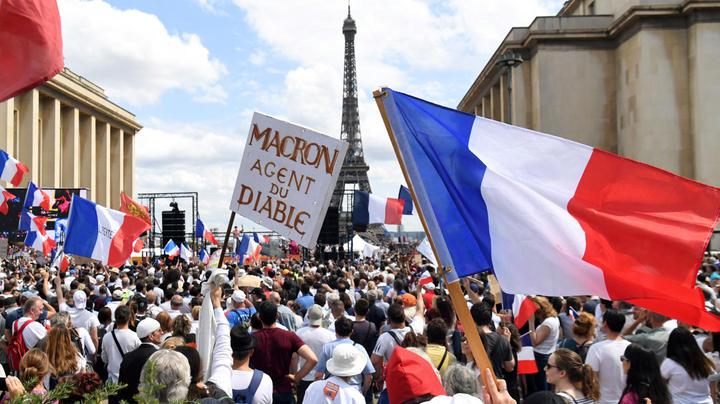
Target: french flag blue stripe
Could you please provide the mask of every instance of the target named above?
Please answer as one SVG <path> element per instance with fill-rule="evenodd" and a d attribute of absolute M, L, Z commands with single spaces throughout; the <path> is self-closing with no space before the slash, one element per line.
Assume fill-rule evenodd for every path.
<path fill-rule="evenodd" d="M 488 223 L 488 210 L 479 190 L 487 167 L 469 150 L 468 145 L 474 119 L 471 115 L 432 104 L 386 88 L 390 102 L 384 103 L 408 170 L 414 171 L 413 178 L 423 178 L 422 184 L 414 184 L 418 197 L 433 206 L 432 212 L 424 212 L 429 225 L 443 234 L 443 240 L 435 240 L 443 266 L 452 266 L 457 276 L 461 277 L 492 268 L 490 235 Z M 468 231 L 472 234 L 472 238 L 467 238 Z"/>
<path fill-rule="evenodd" d="M 355 191 L 354 194 L 353 209 L 352 216 L 353 224 L 358 225 L 368 225 L 370 220 L 369 217 L 369 193 L 365 192 Z"/>
<path fill-rule="evenodd" d="M 70 214 L 68 220 L 68 227 L 72 228 L 72 231 L 65 233 L 67 234 L 64 246 L 65 252 L 85 257 L 93 257 L 93 253 L 98 233 L 98 220 L 96 207 L 94 203 L 88 200 L 77 197 L 72 200 Z"/>

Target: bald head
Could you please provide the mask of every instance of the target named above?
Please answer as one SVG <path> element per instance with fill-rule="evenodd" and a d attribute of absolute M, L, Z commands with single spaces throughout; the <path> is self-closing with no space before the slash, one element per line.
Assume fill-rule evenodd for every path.
<path fill-rule="evenodd" d="M 275 304 L 278 305 L 281 303 L 281 297 L 279 293 L 277 292 L 271 292 L 269 296 L 269 300 Z"/>
<path fill-rule="evenodd" d="M 148 291 L 146 294 L 146 296 L 148 303 L 153 304 L 155 303 L 157 299 L 156 295 L 154 291 Z"/>
<path fill-rule="evenodd" d="M 180 308 L 183 304 L 183 300 L 182 296 L 176 295 L 174 295 L 171 299 L 171 307 L 176 310 Z"/>

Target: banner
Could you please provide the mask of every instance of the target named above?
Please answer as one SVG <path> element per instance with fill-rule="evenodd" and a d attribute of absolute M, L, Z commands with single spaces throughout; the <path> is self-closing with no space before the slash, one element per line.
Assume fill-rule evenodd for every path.
<path fill-rule="evenodd" d="M 308 248 L 314 248 L 348 147 L 348 143 L 324 135 L 309 129 L 276 119 L 256 112 L 253 117 L 230 206 L 231 210 Z"/>

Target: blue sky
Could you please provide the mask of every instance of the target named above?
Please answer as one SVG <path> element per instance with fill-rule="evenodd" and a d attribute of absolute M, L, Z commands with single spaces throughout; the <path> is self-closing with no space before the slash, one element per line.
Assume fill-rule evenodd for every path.
<path fill-rule="evenodd" d="M 136 137 L 136 192 L 199 191 L 200 214 L 208 227 L 225 228 L 229 214 L 229 202 L 252 112 L 257 110 L 307 126 L 331 136 L 339 136 L 342 86 L 343 39 L 341 28 L 348 9 L 346 0 L 58 0 L 62 17 L 66 66 L 104 88 L 110 99 L 136 114 L 144 128 Z M 402 177 L 371 94 L 373 89 L 385 85 L 447 106 L 455 106 L 511 27 L 528 25 L 536 15 L 554 15 L 562 5 L 563 0 L 445 0 L 365 0 L 353 2 L 352 11 L 358 27 L 356 46 L 362 136 L 374 194 L 395 196 Z M 405 227 L 419 230 L 418 219 L 410 218 Z M 246 229 L 256 227 L 250 222 L 241 220 Z"/>

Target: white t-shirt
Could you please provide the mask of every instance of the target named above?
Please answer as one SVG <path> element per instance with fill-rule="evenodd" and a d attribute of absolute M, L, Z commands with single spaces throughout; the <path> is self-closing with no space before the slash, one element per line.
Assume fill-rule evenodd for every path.
<path fill-rule="evenodd" d="M 303 341 L 307 345 L 308 345 L 315 354 L 317 358 L 320 358 L 324 344 L 336 340 L 336 335 L 327 329 L 320 327 L 309 327 L 303 327 L 297 330 L 296 333 Z M 315 373 L 311 371 L 301 380 L 308 381 L 313 381 L 314 379 Z M 299 358 L 298 363 L 298 369 L 302 368 L 306 362 L 303 358 Z"/>
<path fill-rule="evenodd" d="M 99 326 L 100 324 L 98 319 L 96 315 L 89 311 L 84 309 L 80 310 L 73 307 L 69 307 L 66 303 L 60 305 L 60 311 L 67 311 L 70 315 L 72 322 L 73 327 L 81 327 L 89 331 L 90 330 Z"/>
<path fill-rule="evenodd" d="M 91 337 L 89 333 L 85 328 L 79 327 L 74 327 L 82 344 L 84 349 L 85 356 L 93 355 L 96 353 L 96 349 Z"/>
<path fill-rule="evenodd" d="M 708 380 L 704 378 L 700 379 L 692 379 L 685 369 L 678 363 L 671 359 L 667 358 L 662 362 L 660 369 L 662 377 L 668 381 L 668 388 L 671 393 L 673 404 L 712 404 L 713 401 L 710 395 L 710 388 Z"/>
<path fill-rule="evenodd" d="M 102 358 L 104 363 L 107 364 L 107 368 L 110 381 L 117 383 L 119 375 L 119 371 L 123 356 L 118 350 L 117 345 L 113 337 L 113 331 L 109 331 L 104 336 L 102 342 Z M 142 343 L 138 338 L 136 333 L 128 329 L 119 329 L 114 331 L 120 346 L 124 354 L 126 354 L 135 349 Z"/>
<path fill-rule="evenodd" d="M 28 317 L 21 317 L 16 321 L 18 331 L 28 320 L 33 322 L 25 327 L 22 334 L 23 340 L 27 348 L 30 349 L 34 348 L 39 341 L 43 339 L 47 336 L 47 331 L 43 325 L 38 322 L 33 320 Z M 13 333 L 15 330 L 15 324 L 13 324 Z"/>
<path fill-rule="evenodd" d="M 313 382 L 307 389 L 304 397 L 303 404 L 318 404 L 322 403 L 333 404 L 365 404 L 365 400 L 362 394 L 355 388 L 340 378 L 332 375 L 330 378 Z"/>
<path fill-rule="evenodd" d="M 624 339 L 612 340 L 606 340 L 592 344 L 588 350 L 586 359 L 586 363 L 591 366 L 594 371 L 599 373 L 600 399 L 597 404 L 616 404 L 620 399 L 624 387 L 626 378 L 620 358 L 624 353 L 630 342 Z"/>
<path fill-rule="evenodd" d="M 264 374 L 254 396 L 252 403 L 255 404 L 272 404 L 273 400 L 272 396 L 273 394 L 273 384 L 271 378 L 266 374 Z M 240 390 L 248 388 L 252 378 L 253 371 L 248 371 L 232 370 L 232 375 L 231 377 L 233 390 Z"/>
<path fill-rule="evenodd" d="M 558 317 L 548 317 L 536 328 L 536 332 L 542 326 L 548 327 L 550 331 L 548 335 L 541 343 L 534 347 L 534 351 L 543 354 L 549 354 L 553 353 L 556 349 L 559 336 L 560 324 Z"/>

